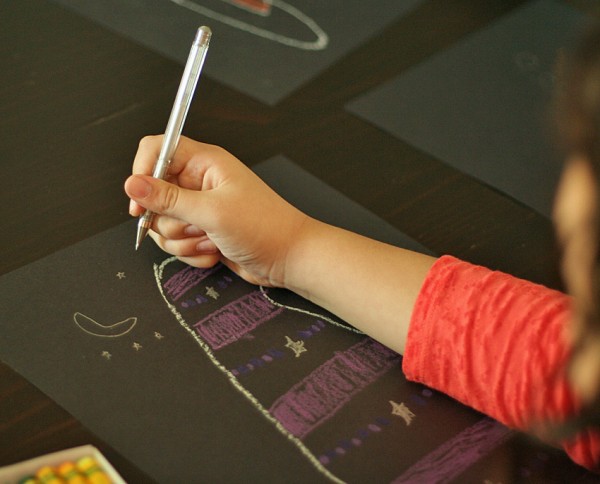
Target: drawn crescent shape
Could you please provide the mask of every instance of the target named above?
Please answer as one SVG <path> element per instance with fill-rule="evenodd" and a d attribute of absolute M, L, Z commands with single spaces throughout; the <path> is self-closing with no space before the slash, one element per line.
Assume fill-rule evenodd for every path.
<path fill-rule="evenodd" d="M 304 50 L 322 50 L 326 48 L 329 42 L 329 37 L 315 21 L 311 18 L 291 5 L 281 0 L 272 0 L 271 7 L 276 8 L 286 13 L 299 21 L 307 27 L 316 36 L 316 40 L 312 41 L 304 41 L 273 32 L 242 21 L 230 16 L 222 14 L 203 6 L 191 0 L 170 0 L 171 2 L 212 19 L 238 29 L 278 43 Z M 222 0 L 229 3 L 228 0 Z"/>
<path fill-rule="evenodd" d="M 73 318 L 78 327 L 85 332 L 93 336 L 114 338 L 122 336 L 130 332 L 137 323 L 137 317 L 131 317 L 111 325 L 105 325 L 101 324 L 89 317 L 79 312 L 75 312 Z"/>

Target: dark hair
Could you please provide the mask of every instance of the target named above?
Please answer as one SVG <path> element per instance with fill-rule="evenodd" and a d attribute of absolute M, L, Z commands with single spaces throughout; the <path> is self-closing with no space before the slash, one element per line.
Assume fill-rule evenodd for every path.
<path fill-rule="evenodd" d="M 600 23 L 588 29 L 575 49 L 559 67 L 556 120 L 562 147 L 566 155 L 579 155 L 589 162 L 595 177 L 597 192 L 595 209 L 597 234 L 600 234 Z M 600 352 L 600 241 L 598 241 L 593 276 L 591 283 L 596 304 L 587 314 L 581 315 L 580 327 L 573 333 L 574 343 L 571 358 L 571 362 L 585 350 L 589 350 L 588 344 L 596 344 Z M 564 436 L 592 426 L 600 427 L 600 381 L 593 400 L 587 403 L 580 414 L 567 422 L 558 432 Z M 570 375 L 572 382 L 578 377 L 571 370 Z"/>

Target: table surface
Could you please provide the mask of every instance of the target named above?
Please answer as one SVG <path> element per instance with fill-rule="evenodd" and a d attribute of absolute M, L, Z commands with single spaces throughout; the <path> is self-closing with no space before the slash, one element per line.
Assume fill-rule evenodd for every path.
<path fill-rule="evenodd" d="M 552 222 L 530 209 L 344 111 L 345 104 L 525 2 L 516 0 L 429 0 L 350 53 L 273 108 L 206 77 L 202 79 L 203 96 L 192 105 L 183 134 L 225 147 L 250 165 L 281 153 L 436 253 L 447 253 L 560 289 Z M 2 149 L 0 274 L 6 273 L 127 220 L 127 201 L 122 188 L 141 136 L 163 132 L 181 72 L 182 66 L 44 0 L 0 1 L 0 65 L 0 145 Z M 127 480 L 146 482 L 147 476 L 81 425 L 77 420 L 4 364 L 0 365 L 0 466 L 67 447 L 90 443 L 97 445 Z M 571 1 L 572 6 L 590 11 L 594 1 Z"/>

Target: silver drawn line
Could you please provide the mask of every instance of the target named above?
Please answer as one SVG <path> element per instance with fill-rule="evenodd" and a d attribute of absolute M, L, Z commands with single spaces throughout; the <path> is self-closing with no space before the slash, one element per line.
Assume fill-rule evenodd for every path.
<path fill-rule="evenodd" d="M 286 3 L 281 0 L 273 0 L 271 6 L 281 10 L 298 20 L 312 31 L 316 35 L 316 40 L 312 41 L 304 41 L 285 36 L 250 24 L 237 19 L 217 12 L 190 0 L 170 0 L 171 2 L 219 22 L 223 23 L 229 26 L 278 43 L 303 50 L 323 50 L 329 45 L 329 37 L 315 21 L 299 10 L 291 5 Z"/>
<path fill-rule="evenodd" d="M 137 322 L 137 317 L 131 317 L 113 324 L 111 325 L 104 325 L 99 323 L 93 319 L 79 312 L 75 312 L 73 316 L 73 320 L 81 330 L 93 336 L 114 338 L 122 336 L 128 333 L 133 329 Z"/>

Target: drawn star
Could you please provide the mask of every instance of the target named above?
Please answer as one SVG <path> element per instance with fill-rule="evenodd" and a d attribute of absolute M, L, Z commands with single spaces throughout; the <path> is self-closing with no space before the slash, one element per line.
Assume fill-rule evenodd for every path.
<path fill-rule="evenodd" d="M 112 356 L 108 351 L 103 351 L 101 354 L 101 356 L 105 358 L 106 360 L 110 360 Z"/>
<path fill-rule="evenodd" d="M 215 287 L 206 287 L 206 295 L 214 299 L 214 300 L 218 299 L 220 295 L 214 288 Z"/>
<path fill-rule="evenodd" d="M 156 339 L 160 340 L 164 338 L 164 337 L 161 333 L 157 332 L 154 332 L 154 335 Z"/>
<path fill-rule="evenodd" d="M 286 336 L 286 340 L 287 342 L 285 346 L 293 351 L 295 355 L 295 357 L 299 357 L 301 353 L 306 352 L 307 350 L 304 345 L 306 343 L 302 340 L 294 341 L 288 336 Z"/>
<path fill-rule="evenodd" d="M 388 401 L 392 406 L 392 414 L 403 418 L 407 426 L 411 424 L 412 420 L 417 416 L 403 403 L 397 403 L 393 401 Z"/>
<path fill-rule="evenodd" d="M 117 272 L 116 275 L 116 277 L 120 279 L 124 279 L 126 276 L 124 272 Z"/>
<path fill-rule="evenodd" d="M 136 351 L 139 351 L 142 347 L 142 345 L 136 342 L 134 342 L 132 346 Z"/>

